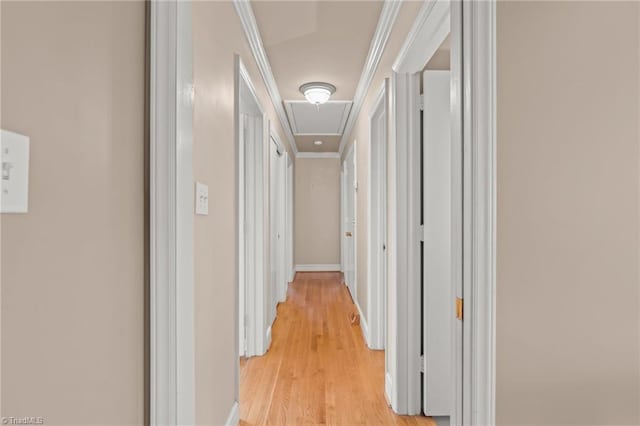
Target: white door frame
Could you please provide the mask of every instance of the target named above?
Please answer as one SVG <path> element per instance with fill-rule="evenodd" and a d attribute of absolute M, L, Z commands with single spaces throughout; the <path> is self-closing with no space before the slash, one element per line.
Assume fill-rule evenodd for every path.
<path fill-rule="evenodd" d="M 456 3 L 454 9 L 462 8 L 462 62 L 468 65 L 463 68 L 461 93 L 465 93 L 462 100 L 464 155 L 464 202 L 471 207 L 465 211 L 463 226 L 465 258 L 471 260 L 465 263 L 463 275 L 464 313 L 464 347 L 470 349 L 463 352 L 464 365 L 463 384 L 464 399 L 463 424 L 495 424 L 495 383 L 496 233 L 496 136 L 496 0 L 489 1 Z"/>
<path fill-rule="evenodd" d="M 495 218 L 496 211 L 495 141 L 495 0 L 472 2 L 426 0 L 394 64 L 391 88 L 390 174 L 392 203 L 389 225 L 390 330 L 385 392 L 395 411 L 404 414 L 418 414 L 420 409 L 419 366 L 419 309 L 417 305 L 416 286 L 407 283 L 417 283 L 419 278 L 418 244 L 420 232 L 416 211 L 419 206 L 419 103 L 418 74 L 450 31 L 451 35 L 452 111 L 452 237 L 452 275 L 456 296 L 464 299 L 463 310 L 464 321 L 457 321 L 453 350 L 454 392 L 451 425 L 487 425 L 495 423 Z"/>
<path fill-rule="evenodd" d="M 350 147 L 342 162 L 341 171 L 341 191 L 342 195 L 341 212 L 341 222 L 342 260 L 341 268 L 345 278 L 345 283 L 349 289 L 351 295 L 355 304 L 359 308 L 357 297 L 357 219 L 357 161 L 356 140 Z M 348 209 L 346 208 L 348 191 L 353 191 L 353 229 L 351 237 L 346 237 L 346 229 L 345 224 L 347 219 Z M 348 179 L 349 175 L 346 169 L 346 162 L 352 162 L 353 172 L 353 181 L 349 182 Z M 347 282 L 347 267 L 353 267 L 353 278 L 352 283 Z M 353 246 L 353 250 L 352 254 L 347 253 L 347 238 L 351 238 Z M 363 332 L 366 338 L 367 334 L 364 330 L 366 327 L 363 323 Z"/>
<path fill-rule="evenodd" d="M 269 280 L 269 239 L 267 233 L 269 229 L 269 197 L 269 124 L 250 77 L 240 57 L 235 55 L 235 117 L 238 181 L 237 193 L 238 219 L 237 231 L 238 241 L 238 262 L 237 266 L 238 282 L 236 289 L 236 301 L 240 308 L 240 287 L 243 286 L 246 299 L 245 319 L 246 327 L 246 356 L 264 355 L 270 345 L 270 330 L 267 319 L 267 295 Z M 246 138 L 240 139 L 242 134 L 242 114 L 253 116 L 256 121 L 254 128 L 256 135 L 251 144 L 245 145 Z M 244 165 L 247 160 L 253 166 L 249 169 L 253 177 L 247 180 Z M 235 330 L 236 336 L 240 335 L 241 320 L 237 314 Z M 237 357 L 240 358 L 240 341 L 236 345 Z M 248 210 L 252 211 L 254 216 L 247 218 L 244 213 Z M 248 206 L 242 202 L 249 202 Z"/>
<path fill-rule="evenodd" d="M 276 190 L 275 199 L 271 198 L 275 203 L 274 209 L 276 213 L 271 222 L 277 229 L 276 236 L 271 249 L 271 258 L 276 271 L 275 278 L 272 287 L 274 298 L 272 309 L 276 309 L 277 303 L 284 301 L 286 296 L 287 277 L 286 266 L 286 238 L 287 240 L 286 221 L 287 212 L 286 197 L 287 187 L 286 178 L 288 155 L 276 133 L 272 130 L 270 135 L 271 141 L 276 147 L 278 158 L 276 164 L 270 163 L 270 167 L 274 166 L 275 179 L 270 188 Z M 271 235 L 273 238 L 273 230 L 271 230 Z"/>
<path fill-rule="evenodd" d="M 195 424 L 195 356 L 194 333 L 193 226 L 194 202 L 192 138 L 193 92 L 192 59 L 192 14 L 190 2 L 152 0 L 150 4 L 150 83 L 149 90 L 150 160 L 149 164 L 150 198 L 150 415 L 150 425 Z"/>
<path fill-rule="evenodd" d="M 286 214 L 286 222 L 287 235 L 286 239 L 287 279 L 287 283 L 285 283 L 285 298 L 288 287 L 288 283 L 293 281 L 295 276 L 294 247 L 294 165 L 291 157 L 287 152 L 286 178 L 287 194 L 286 201 L 287 205 Z"/>
<path fill-rule="evenodd" d="M 387 177 L 386 168 L 387 157 L 386 153 L 387 147 L 387 104 L 386 100 L 388 79 L 384 80 L 378 92 L 369 116 L 370 146 L 368 160 L 368 199 L 369 207 L 367 213 L 368 240 L 367 265 L 368 278 L 367 283 L 368 292 L 367 305 L 369 317 L 367 318 L 368 332 L 367 343 L 371 349 L 384 349 L 386 302 L 386 254 L 387 210 L 386 195 Z M 384 129 L 375 129 L 379 124 L 379 120 L 383 120 Z"/>
<path fill-rule="evenodd" d="M 432 416 L 451 416 L 453 396 L 452 349 L 455 334 L 452 329 L 457 321 L 453 301 L 455 297 L 451 280 L 451 184 L 451 109 L 450 105 L 451 89 L 451 72 L 447 70 L 425 70 L 421 76 L 423 82 L 422 169 L 423 242 L 422 283 L 423 305 L 422 313 L 423 321 L 422 333 L 423 347 L 423 413 Z"/>
<path fill-rule="evenodd" d="M 346 178 L 345 161 L 341 161 L 340 168 L 340 236 L 341 258 L 341 270 L 343 274 L 344 282 L 346 285 L 346 275 L 344 275 L 346 271 L 346 255 L 345 234 L 346 230 L 345 226 L 346 206 L 346 182 L 345 180 Z"/>

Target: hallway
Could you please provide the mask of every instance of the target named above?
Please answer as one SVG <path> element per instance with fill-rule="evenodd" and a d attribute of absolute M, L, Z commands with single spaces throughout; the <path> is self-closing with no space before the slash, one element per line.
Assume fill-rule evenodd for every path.
<path fill-rule="evenodd" d="M 273 331 L 273 341 L 266 355 L 241 361 L 240 386 L 240 416 L 242 425 L 277 424 L 343 424 L 413 424 L 436 425 L 428 417 L 396 416 L 388 406 L 383 395 L 384 376 L 384 351 L 370 351 L 366 346 L 359 326 L 351 325 L 349 318 L 356 308 L 352 303 L 346 287 L 341 282 L 341 273 L 298 272 L 293 283 L 289 286 L 286 303 L 280 303 Z"/>

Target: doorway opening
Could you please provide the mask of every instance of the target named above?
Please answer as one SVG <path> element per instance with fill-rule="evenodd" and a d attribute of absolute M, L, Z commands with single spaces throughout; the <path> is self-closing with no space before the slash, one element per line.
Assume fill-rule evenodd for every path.
<path fill-rule="evenodd" d="M 238 158 L 238 211 L 239 215 L 238 238 L 238 353 L 238 357 L 261 355 L 265 353 L 269 344 L 269 338 L 265 302 L 270 296 L 266 285 L 271 267 L 265 261 L 265 231 L 270 224 L 264 222 L 269 205 L 267 196 L 269 189 L 266 174 L 268 170 L 268 127 L 266 118 L 249 76 L 240 58 L 236 55 L 236 127 Z"/>
<path fill-rule="evenodd" d="M 386 327 L 387 277 L 387 127 L 387 93 L 388 78 L 386 79 L 379 91 L 369 117 L 370 138 L 369 163 L 369 175 L 368 243 L 367 271 L 368 281 L 368 309 L 369 317 L 367 341 L 370 348 L 381 350 L 385 348 Z"/>
<path fill-rule="evenodd" d="M 353 300 L 357 301 L 357 269 L 356 265 L 357 259 L 357 208 L 356 199 L 357 185 L 356 162 L 356 142 L 353 143 L 341 166 L 341 177 L 342 221 L 341 225 L 342 257 L 342 269 L 344 276 L 344 280 Z M 366 323 L 360 322 L 366 337 Z M 361 311 L 360 318 L 363 318 Z"/>

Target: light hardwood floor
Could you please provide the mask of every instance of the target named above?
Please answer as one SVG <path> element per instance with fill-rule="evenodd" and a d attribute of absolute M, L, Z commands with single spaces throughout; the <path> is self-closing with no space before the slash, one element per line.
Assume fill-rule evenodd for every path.
<path fill-rule="evenodd" d="M 295 281 L 290 285 L 286 302 L 280 304 L 272 335 L 272 346 L 266 355 L 241 361 L 240 392 L 240 425 L 308 425 L 312 424 L 349 425 L 361 424 L 372 425 L 417 424 L 435 426 L 435 422 L 426 417 L 397 416 L 388 406 L 383 395 L 384 377 L 384 352 L 368 350 L 364 341 L 359 325 L 352 325 L 348 318 L 355 308 L 339 273 L 297 273 Z"/>

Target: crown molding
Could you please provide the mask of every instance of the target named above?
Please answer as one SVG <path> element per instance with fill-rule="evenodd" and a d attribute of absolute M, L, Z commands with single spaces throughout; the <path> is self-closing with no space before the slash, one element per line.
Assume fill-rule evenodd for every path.
<path fill-rule="evenodd" d="M 344 130 L 339 149 L 339 153 L 342 154 L 360 112 L 385 48 L 400 8 L 402 4 L 402 0 L 385 0 L 376 29 L 371 42 L 368 54 L 355 94 L 351 111 Z"/>
<path fill-rule="evenodd" d="M 311 159 L 309 158 L 318 159 L 340 159 L 341 157 L 340 152 L 299 152 L 296 154 L 296 158 L 306 158 Z"/>
<path fill-rule="evenodd" d="M 450 31 L 450 5 L 449 1 L 431 0 L 424 2 L 396 58 L 392 67 L 393 71 L 397 73 L 412 73 L 419 72 L 424 66 L 427 60 L 435 53 Z"/>
<path fill-rule="evenodd" d="M 234 6 L 239 17 L 253 55 L 277 115 L 284 130 L 290 146 L 294 154 L 297 155 L 298 149 L 289 123 L 285 112 L 280 94 L 267 57 L 252 8 L 250 4 L 249 0 L 233 0 Z"/>

